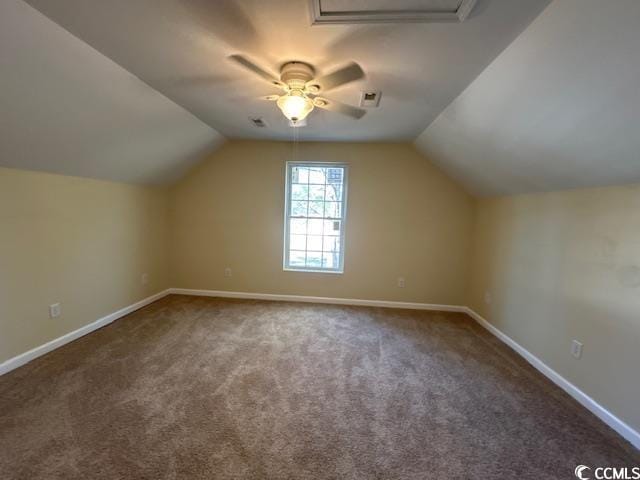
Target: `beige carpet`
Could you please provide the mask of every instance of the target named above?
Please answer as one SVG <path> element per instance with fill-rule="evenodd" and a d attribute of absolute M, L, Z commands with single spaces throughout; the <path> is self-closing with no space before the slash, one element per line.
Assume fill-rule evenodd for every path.
<path fill-rule="evenodd" d="M 460 314 L 170 296 L 0 378 L 0 479 L 547 479 L 572 479 L 576 464 L 624 466 L 640 465 L 640 455 L 617 435 L 465 315 Z"/>

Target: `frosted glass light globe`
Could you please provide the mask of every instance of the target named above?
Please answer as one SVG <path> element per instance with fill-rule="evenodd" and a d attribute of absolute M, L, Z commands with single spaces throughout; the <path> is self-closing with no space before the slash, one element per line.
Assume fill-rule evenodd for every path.
<path fill-rule="evenodd" d="M 312 100 L 307 97 L 301 90 L 293 90 L 286 95 L 280 97 L 277 102 L 278 107 L 280 108 L 285 117 L 294 122 L 304 119 L 312 111 L 314 107 Z"/>

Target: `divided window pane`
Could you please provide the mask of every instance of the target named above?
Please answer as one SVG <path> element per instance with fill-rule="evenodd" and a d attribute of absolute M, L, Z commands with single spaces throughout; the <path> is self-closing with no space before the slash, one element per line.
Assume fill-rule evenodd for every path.
<path fill-rule="evenodd" d="M 324 207 L 324 202 L 322 201 L 311 201 L 307 203 L 309 204 L 308 217 L 323 217 Z"/>
<path fill-rule="evenodd" d="M 308 190 L 309 188 L 309 199 L 312 200 L 318 200 L 323 201 L 325 198 L 325 186 L 323 185 L 309 185 Z"/>
<path fill-rule="evenodd" d="M 305 201 L 291 201 L 291 210 L 290 215 L 293 217 L 308 217 L 308 206 L 309 202 Z"/>
<path fill-rule="evenodd" d="M 323 245 L 322 250 L 325 252 L 340 252 L 340 242 L 339 237 L 333 236 L 323 236 Z"/>
<path fill-rule="evenodd" d="M 291 200 L 308 200 L 309 196 L 309 186 L 305 184 L 306 185 L 298 184 L 293 184 L 291 192 Z"/>
<path fill-rule="evenodd" d="M 292 234 L 290 238 L 290 249 L 298 251 L 305 251 L 307 247 L 307 235 L 300 235 Z"/>
<path fill-rule="evenodd" d="M 344 222 L 346 195 L 345 185 L 346 179 L 346 166 L 338 164 L 324 164 L 299 162 L 287 164 L 287 201 L 285 231 L 285 268 L 300 270 L 321 270 L 341 272 L 343 263 Z"/>
<path fill-rule="evenodd" d="M 341 218 L 341 202 L 324 202 L 324 218 Z"/>
<path fill-rule="evenodd" d="M 306 252 L 304 251 L 295 251 L 291 250 L 289 256 L 289 265 L 291 266 L 304 267 L 306 263 Z"/>
<path fill-rule="evenodd" d="M 307 229 L 307 220 L 305 219 L 299 219 L 295 218 L 297 219 L 291 219 L 290 222 L 290 230 L 291 234 L 295 234 L 306 235 Z"/>
<path fill-rule="evenodd" d="M 342 201 L 342 185 L 327 185 L 326 188 L 325 200 L 330 201 Z"/>

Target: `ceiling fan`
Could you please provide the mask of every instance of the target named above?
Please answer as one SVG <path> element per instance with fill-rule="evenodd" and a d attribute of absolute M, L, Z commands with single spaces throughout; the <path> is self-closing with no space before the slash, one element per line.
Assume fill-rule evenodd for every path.
<path fill-rule="evenodd" d="M 310 64 L 298 61 L 287 62 L 281 67 L 279 79 L 244 56 L 236 54 L 228 58 L 237 63 L 285 92 L 281 95 L 270 95 L 263 98 L 275 102 L 286 118 L 290 120 L 293 126 L 305 119 L 316 107 L 348 116 L 355 119 L 360 119 L 366 114 L 365 110 L 320 96 L 321 93 L 357 80 L 364 78 L 365 74 L 357 63 L 352 63 L 327 75 L 315 79 L 315 70 Z"/>

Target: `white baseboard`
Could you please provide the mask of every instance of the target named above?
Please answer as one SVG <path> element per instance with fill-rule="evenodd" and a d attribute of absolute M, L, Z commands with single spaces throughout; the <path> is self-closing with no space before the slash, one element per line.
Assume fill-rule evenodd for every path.
<path fill-rule="evenodd" d="M 172 288 L 169 293 L 174 294 L 200 296 L 230 298 L 251 299 L 273 301 L 281 301 L 313 303 L 378 307 L 404 309 L 444 311 L 457 312 L 467 312 L 467 307 L 462 306 L 435 304 L 393 301 L 324 297 L 259 293 L 242 292 Z"/>
<path fill-rule="evenodd" d="M 142 300 L 99 319 L 94 322 L 15 357 L 0 364 L 0 376 L 15 369 L 53 350 L 93 331 L 170 294 L 279 301 L 332 304 L 422 310 L 446 311 L 467 313 L 481 325 L 519 354 L 534 367 L 575 399 L 637 448 L 640 449 L 640 433 L 598 403 L 534 355 L 489 322 L 469 307 L 463 306 L 392 301 L 290 295 L 174 288 L 170 288 Z"/>
<path fill-rule="evenodd" d="M 476 312 L 467 306 L 465 311 L 482 326 L 518 353 L 534 367 L 570 395 L 577 401 L 608 425 L 638 449 L 640 449 L 640 433 L 605 408 L 581 390 L 503 332 L 497 328 Z"/>
<path fill-rule="evenodd" d="M 98 329 L 126 315 L 170 294 L 233 298 L 256 299 L 266 300 L 334 304 L 370 306 L 425 310 L 438 310 L 443 311 L 466 312 L 466 307 L 458 306 L 430 304 L 403 302 L 319 297 L 254 293 L 170 288 L 142 300 L 99 319 L 91 323 L 10 359 L 0 364 L 0 375 L 7 373 L 49 352 Z"/>
<path fill-rule="evenodd" d="M 91 323 L 19 355 L 7 360 L 0 364 L 0 375 L 5 374 L 51 351 L 94 331 L 167 295 L 171 292 L 167 289 L 101 318 Z"/>

